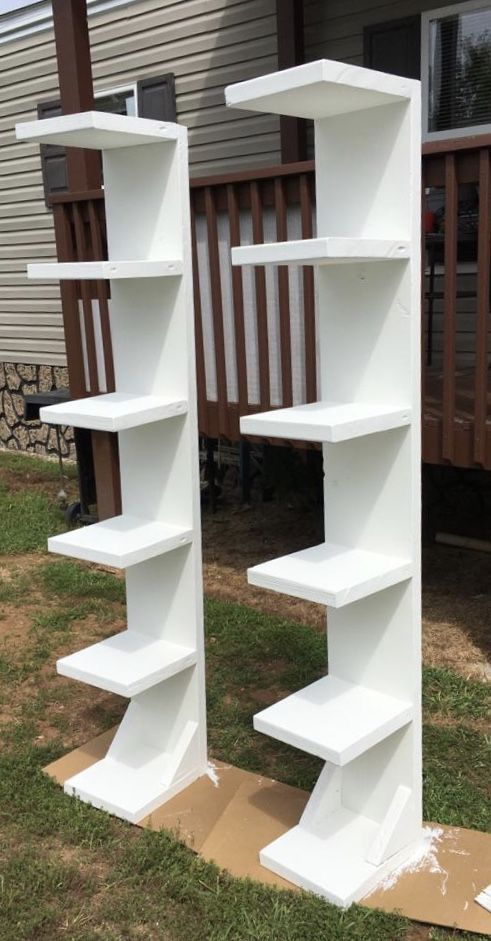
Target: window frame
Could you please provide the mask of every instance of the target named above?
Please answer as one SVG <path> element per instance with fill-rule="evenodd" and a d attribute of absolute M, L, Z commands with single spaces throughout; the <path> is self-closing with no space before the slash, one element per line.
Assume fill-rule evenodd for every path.
<path fill-rule="evenodd" d="M 95 107 L 98 98 L 103 98 L 112 95 L 128 92 L 132 92 L 133 94 L 135 106 L 135 116 L 139 117 L 138 104 L 137 81 L 134 82 L 126 83 L 125 84 L 96 90 L 94 88 L 94 101 Z"/>
<path fill-rule="evenodd" d="M 428 131 L 429 109 L 429 72 L 430 62 L 429 58 L 430 22 L 436 19 L 441 19 L 453 14 L 464 12 L 469 12 L 484 9 L 491 9 L 491 3 L 487 0 L 466 0 L 462 2 L 434 9 L 421 13 L 421 80 L 422 102 L 422 142 L 453 140 L 470 136 L 482 135 L 491 133 L 491 123 L 457 128 L 439 131 Z"/>

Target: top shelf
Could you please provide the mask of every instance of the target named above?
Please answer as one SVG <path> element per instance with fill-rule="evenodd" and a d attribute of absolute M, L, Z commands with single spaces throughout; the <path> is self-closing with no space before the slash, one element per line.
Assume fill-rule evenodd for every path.
<path fill-rule="evenodd" d="M 225 90 L 226 102 L 228 106 L 250 110 L 313 119 L 319 119 L 409 100 L 420 83 L 414 81 L 335 61 L 321 60 L 229 86 Z"/>
<path fill-rule="evenodd" d="M 110 149 L 176 140 L 180 131 L 176 124 L 103 112 L 88 111 L 79 113 L 65 115 L 16 125 L 16 136 L 18 140 L 32 140 L 40 143 L 99 150 Z"/>

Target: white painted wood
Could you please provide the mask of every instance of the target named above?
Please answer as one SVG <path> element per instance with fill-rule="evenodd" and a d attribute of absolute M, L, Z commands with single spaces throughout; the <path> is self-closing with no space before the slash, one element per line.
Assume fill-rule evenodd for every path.
<path fill-rule="evenodd" d="M 367 861 L 377 866 L 395 853 L 401 847 L 397 844 L 400 828 L 401 820 L 409 805 L 411 798 L 411 789 L 403 785 L 399 785 L 396 790 L 392 801 L 372 845 L 367 854 Z"/>
<path fill-rule="evenodd" d="M 137 822 L 196 778 L 196 767 L 204 774 L 207 766 L 201 766 L 201 738 L 198 719 L 191 718 L 200 701 L 200 679 L 196 668 L 191 667 L 133 697 L 105 758 L 65 782 L 65 791 L 132 822 Z"/>
<path fill-rule="evenodd" d="M 346 764 L 409 722 L 412 717 L 412 704 L 356 684 L 351 684 L 329 675 L 255 715 L 254 720 L 255 729 L 340 766 Z"/>
<path fill-rule="evenodd" d="M 358 262 L 373 262 L 406 259 L 409 255 L 409 244 L 405 239 L 363 238 L 351 238 L 330 236 L 296 241 L 258 244 L 234 247 L 231 252 L 233 265 L 260 265 L 275 264 L 324 266 Z"/>
<path fill-rule="evenodd" d="M 89 149 L 104 150 L 148 144 L 156 144 L 176 140 L 179 132 L 175 124 L 102 112 L 90 111 L 17 124 L 15 129 L 17 140 L 37 141 L 41 144 L 48 144 Z"/>
<path fill-rule="evenodd" d="M 408 103 L 414 90 L 414 83 L 409 80 L 329 60 L 319 60 L 285 70 L 229 86 L 225 90 L 226 102 L 230 107 L 255 110 L 316 120 L 402 102 Z"/>
<path fill-rule="evenodd" d="M 410 578 L 412 571 L 412 564 L 410 560 L 329 543 L 323 544 L 269 561 L 248 569 L 248 580 L 250 584 L 337 608 Z"/>
<path fill-rule="evenodd" d="M 28 278 L 34 280 L 102 280 L 150 278 L 182 275 L 182 261 L 177 259 L 157 261 L 123 261 L 108 261 L 65 263 L 29 264 L 27 268 Z"/>
<path fill-rule="evenodd" d="M 187 407 L 187 401 L 172 401 L 158 396 L 116 392 L 44 407 L 40 411 L 40 418 L 42 422 L 113 432 L 117 432 L 185 414 Z"/>
<path fill-rule="evenodd" d="M 377 821 L 343 807 L 324 820 L 322 828 L 315 832 L 298 825 L 264 848 L 260 853 L 261 864 L 289 881 L 326 898 L 330 902 L 344 908 L 364 897 L 391 872 L 417 852 L 418 844 L 414 841 L 380 867 L 366 861 L 366 851 L 378 829 Z"/>
<path fill-rule="evenodd" d="M 234 265 L 315 264 L 318 290 L 318 403 L 242 418 L 243 433 L 322 442 L 324 466 L 325 544 L 253 567 L 248 574 L 250 583 L 329 606 L 328 653 L 330 675 L 262 712 L 254 720 L 257 729 L 328 760 L 299 824 L 260 853 L 261 862 L 282 876 L 343 906 L 359 899 L 416 850 L 422 838 L 421 781 L 420 514 L 420 83 L 336 62 L 320 61 L 228 88 L 226 101 L 236 107 L 314 118 L 317 237 L 311 240 L 236 247 L 231 251 Z"/>
<path fill-rule="evenodd" d="M 122 696 L 131 697 L 160 682 L 194 664 L 196 660 L 196 653 L 192 649 L 132 631 L 125 631 L 57 661 L 57 670 L 59 674 L 109 691 Z"/>
<path fill-rule="evenodd" d="M 128 630 L 59 660 L 59 673 L 130 698 L 128 709 L 104 760 L 66 782 L 66 791 L 135 823 L 207 770 L 198 444 L 187 140 L 185 127 L 118 116 L 92 113 L 65 117 L 22 128 L 18 135 L 45 142 L 102 148 L 109 261 L 29 266 L 30 278 L 111 279 L 110 313 L 116 392 L 44 409 L 43 420 L 118 433 L 123 511 L 120 516 L 50 538 L 48 548 L 55 553 L 125 569 Z"/>
<path fill-rule="evenodd" d="M 170 551 L 190 542 L 194 536 L 191 529 L 127 515 L 120 516 L 49 538 L 47 547 L 51 552 L 118 568 L 124 568 L 144 561 L 164 552 Z"/>
<path fill-rule="evenodd" d="M 319 442 L 338 442 L 407 425 L 411 419 L 410 408 L 354 402 L 343 403 L 325 402 L 317 402 L 309 404 L 241 417 L 240 423 L 241 432 L 246 435 Z"/>
<path fill-rule="evenodd" d="M 486 909 L 487 911 L 491 912 L 491 884 L 486 887 L 475 897 L 475 901 L 480 905 Z"/>
<path fill-rule="evenodd" d="M 314 787 L 313 791 L 300 819 L 300 825 L 308 829 L 312 830 L 321 825 L 325 818 L 340 809 L 342 805 L 342 778 L 341 767 L 326 762 Z"/>

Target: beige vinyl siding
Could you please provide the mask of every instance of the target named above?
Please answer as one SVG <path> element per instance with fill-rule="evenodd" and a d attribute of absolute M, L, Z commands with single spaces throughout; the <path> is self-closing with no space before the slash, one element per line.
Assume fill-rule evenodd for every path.
<path fill-rule="evenodd" d="M 233 169 L 269 165 L 280 161 L 278 118 L 225 109 L 223 86 L 277 69 L 275 0 L 141 0 L 90 18 L 91 49 L 95 89 L 99 91 L 168 72 L 175 72 L 178 120 L 189 128 L 190 162 L 192 175 L 218 174 Z M 35 118 L 38 102 L 55 98 L 59 95 L 53 31 L 40 33 L 0 46 L 0 361 L 53 365 L 66 363 L 58 284 L 27 282 L 25 264 L 36 259 L 56 260 L 51 212 L 45 209 L 38 145 L 15 143 L 14 123 Z"/>
<path fill-rule="evenodd" d="M 363 30 L 365 26 L 375 25 L 415 15 L 444 5 L 436 0 L 400 0 L 376 4 L 373 0 L 305 0 L 305 61 L 313 61 L 319 58 L 329 58 L 354 64 L 363 65 Z"/>

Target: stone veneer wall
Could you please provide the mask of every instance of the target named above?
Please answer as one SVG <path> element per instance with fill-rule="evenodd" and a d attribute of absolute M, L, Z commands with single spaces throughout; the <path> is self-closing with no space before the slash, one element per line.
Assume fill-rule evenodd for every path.
<path fill-rule="evenodd" d="M 5 363 L 0 363 L 0 449 L 24 451 L 50 457 L 58 457 L 60 452 L 63 457 L 74 458 L 75 454 L 72 428 L 59 427 L 59 445 L 56 427 L 36 421 L 25 422 L 24 417 L 24 395 L 31 393 L 44 392 L 68 387 L 68 373 L 66 367 Z"/>

